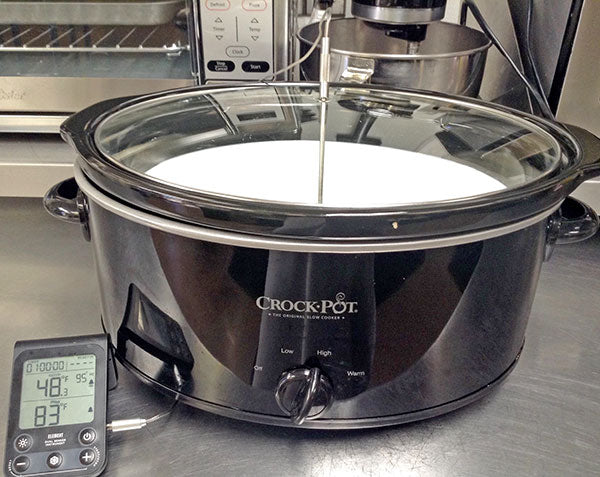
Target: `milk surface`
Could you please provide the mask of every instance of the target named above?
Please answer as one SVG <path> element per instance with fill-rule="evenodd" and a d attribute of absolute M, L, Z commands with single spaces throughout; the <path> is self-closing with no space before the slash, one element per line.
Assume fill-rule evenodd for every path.
<path fill-rule="evenodd" d="M 432 202 L 475 196 L 505 189 L 505 185 L 481 171 L 449 160 L 420 153 L 373 145 L 338 142 L 326 142 L 325 155 L 323 207 L 375 207 Z M 145 173 L 150 176 L 180 186 L 201 191 L 258 200 L 317 205 L 319 160 L 319 141 L 292 140 L 246 143 L 217 147 L 193 152 L 166 160 Z"/>

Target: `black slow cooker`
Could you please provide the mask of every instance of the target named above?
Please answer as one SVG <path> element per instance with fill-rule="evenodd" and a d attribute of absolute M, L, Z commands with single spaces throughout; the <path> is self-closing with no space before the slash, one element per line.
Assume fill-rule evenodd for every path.
<path fill-rule="evenodd" d="M 74 182 L 59 184 L 46 196 L 46 206 L 54 215 L 80 222 L 93 247 L 102 301 L 102 318 L 119 360 L 147 383 L 194 406 L 228 416 L 270 424 L 330 428 L 380 426 L 425 418 L 452 410 L 483 396 L 507 376 L 519 357 L 542 262 L 557 242 L 579 241 L 594 234 L 599 221 L 591 209 L 566 197 L 583 181 L 599 173 L 600 143 L 593 135 L 498 106 L 442 95 L 345 84 L 332 84 L 327 105 L 324 174 L 319 174 L 319 130 L 322 108 L 318 83 L 281 83 L 196 88 L 102 102 L 71 117 L 62 127 L 63 136 L 79 151 Z"/>

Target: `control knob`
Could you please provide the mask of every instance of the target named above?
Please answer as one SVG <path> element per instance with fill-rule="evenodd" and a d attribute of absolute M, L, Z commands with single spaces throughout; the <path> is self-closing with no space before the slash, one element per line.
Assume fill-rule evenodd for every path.
<path fill-rule="evenodd" d="M 329 379 L 323 374 L 319 368 L 299 368 L 283 373 L 279 380 L 275 396 L 279 406 L 285 413 L 289 415 L 293 424 L 300 425 L 306 420 L 314 419 L 323 414 L 330 406 L 333 400 L 333 388 Z"/>

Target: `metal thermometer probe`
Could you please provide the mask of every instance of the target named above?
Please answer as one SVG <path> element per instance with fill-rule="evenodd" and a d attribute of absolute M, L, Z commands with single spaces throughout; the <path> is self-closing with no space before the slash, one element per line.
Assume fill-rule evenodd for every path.
<path fill-rule="evenodd" d="M 321 104 L 320 127 L 319 150 L 319 176 L 318 199 L 319 204 L 323 203 L 324 166 L 326 130 L 327 108 L 327 102 L 329 98 L 329 83 L 330 61 L 330 44 L 329 29 L 331 18 L 331 10 L 327 9 L 325 16 L 326 16 L 324 35 L 321 41 L 320 70 L 320 98 Z"/>

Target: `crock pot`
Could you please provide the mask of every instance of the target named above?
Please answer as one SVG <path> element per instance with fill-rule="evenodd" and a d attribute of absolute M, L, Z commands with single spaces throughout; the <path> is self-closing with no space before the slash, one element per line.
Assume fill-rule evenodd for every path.
<path fill-rule="evenodd" d="M 332 84 L 327 107 L 324 173 L 319 175 L 319 135 L 322 105 L 316 82 L 202 87 L 102 102 L 70 117 L 62 126 L 62 135 L 79 152 L 73 180 L 56 185 L 47 195 L 44 203 L 53 215 L 81 223 L 86 237 L 91 240 L 100 287 L 103 322 L 119 360 L 146 383 L 193 406 L 228 416 L 269 424 L 330 429 L 387 425 L 421 419 L 451 411 L 484 395 L 505 378 L 518 360 L 541 266 L 555 243 L 586 239 L 598 230 L 598 217 L 585 205 L 566 198 L 580 183 L 600 172 L 600 141 L 589 133 L 497 106 L 450 96 L 372 86 Z"/>

